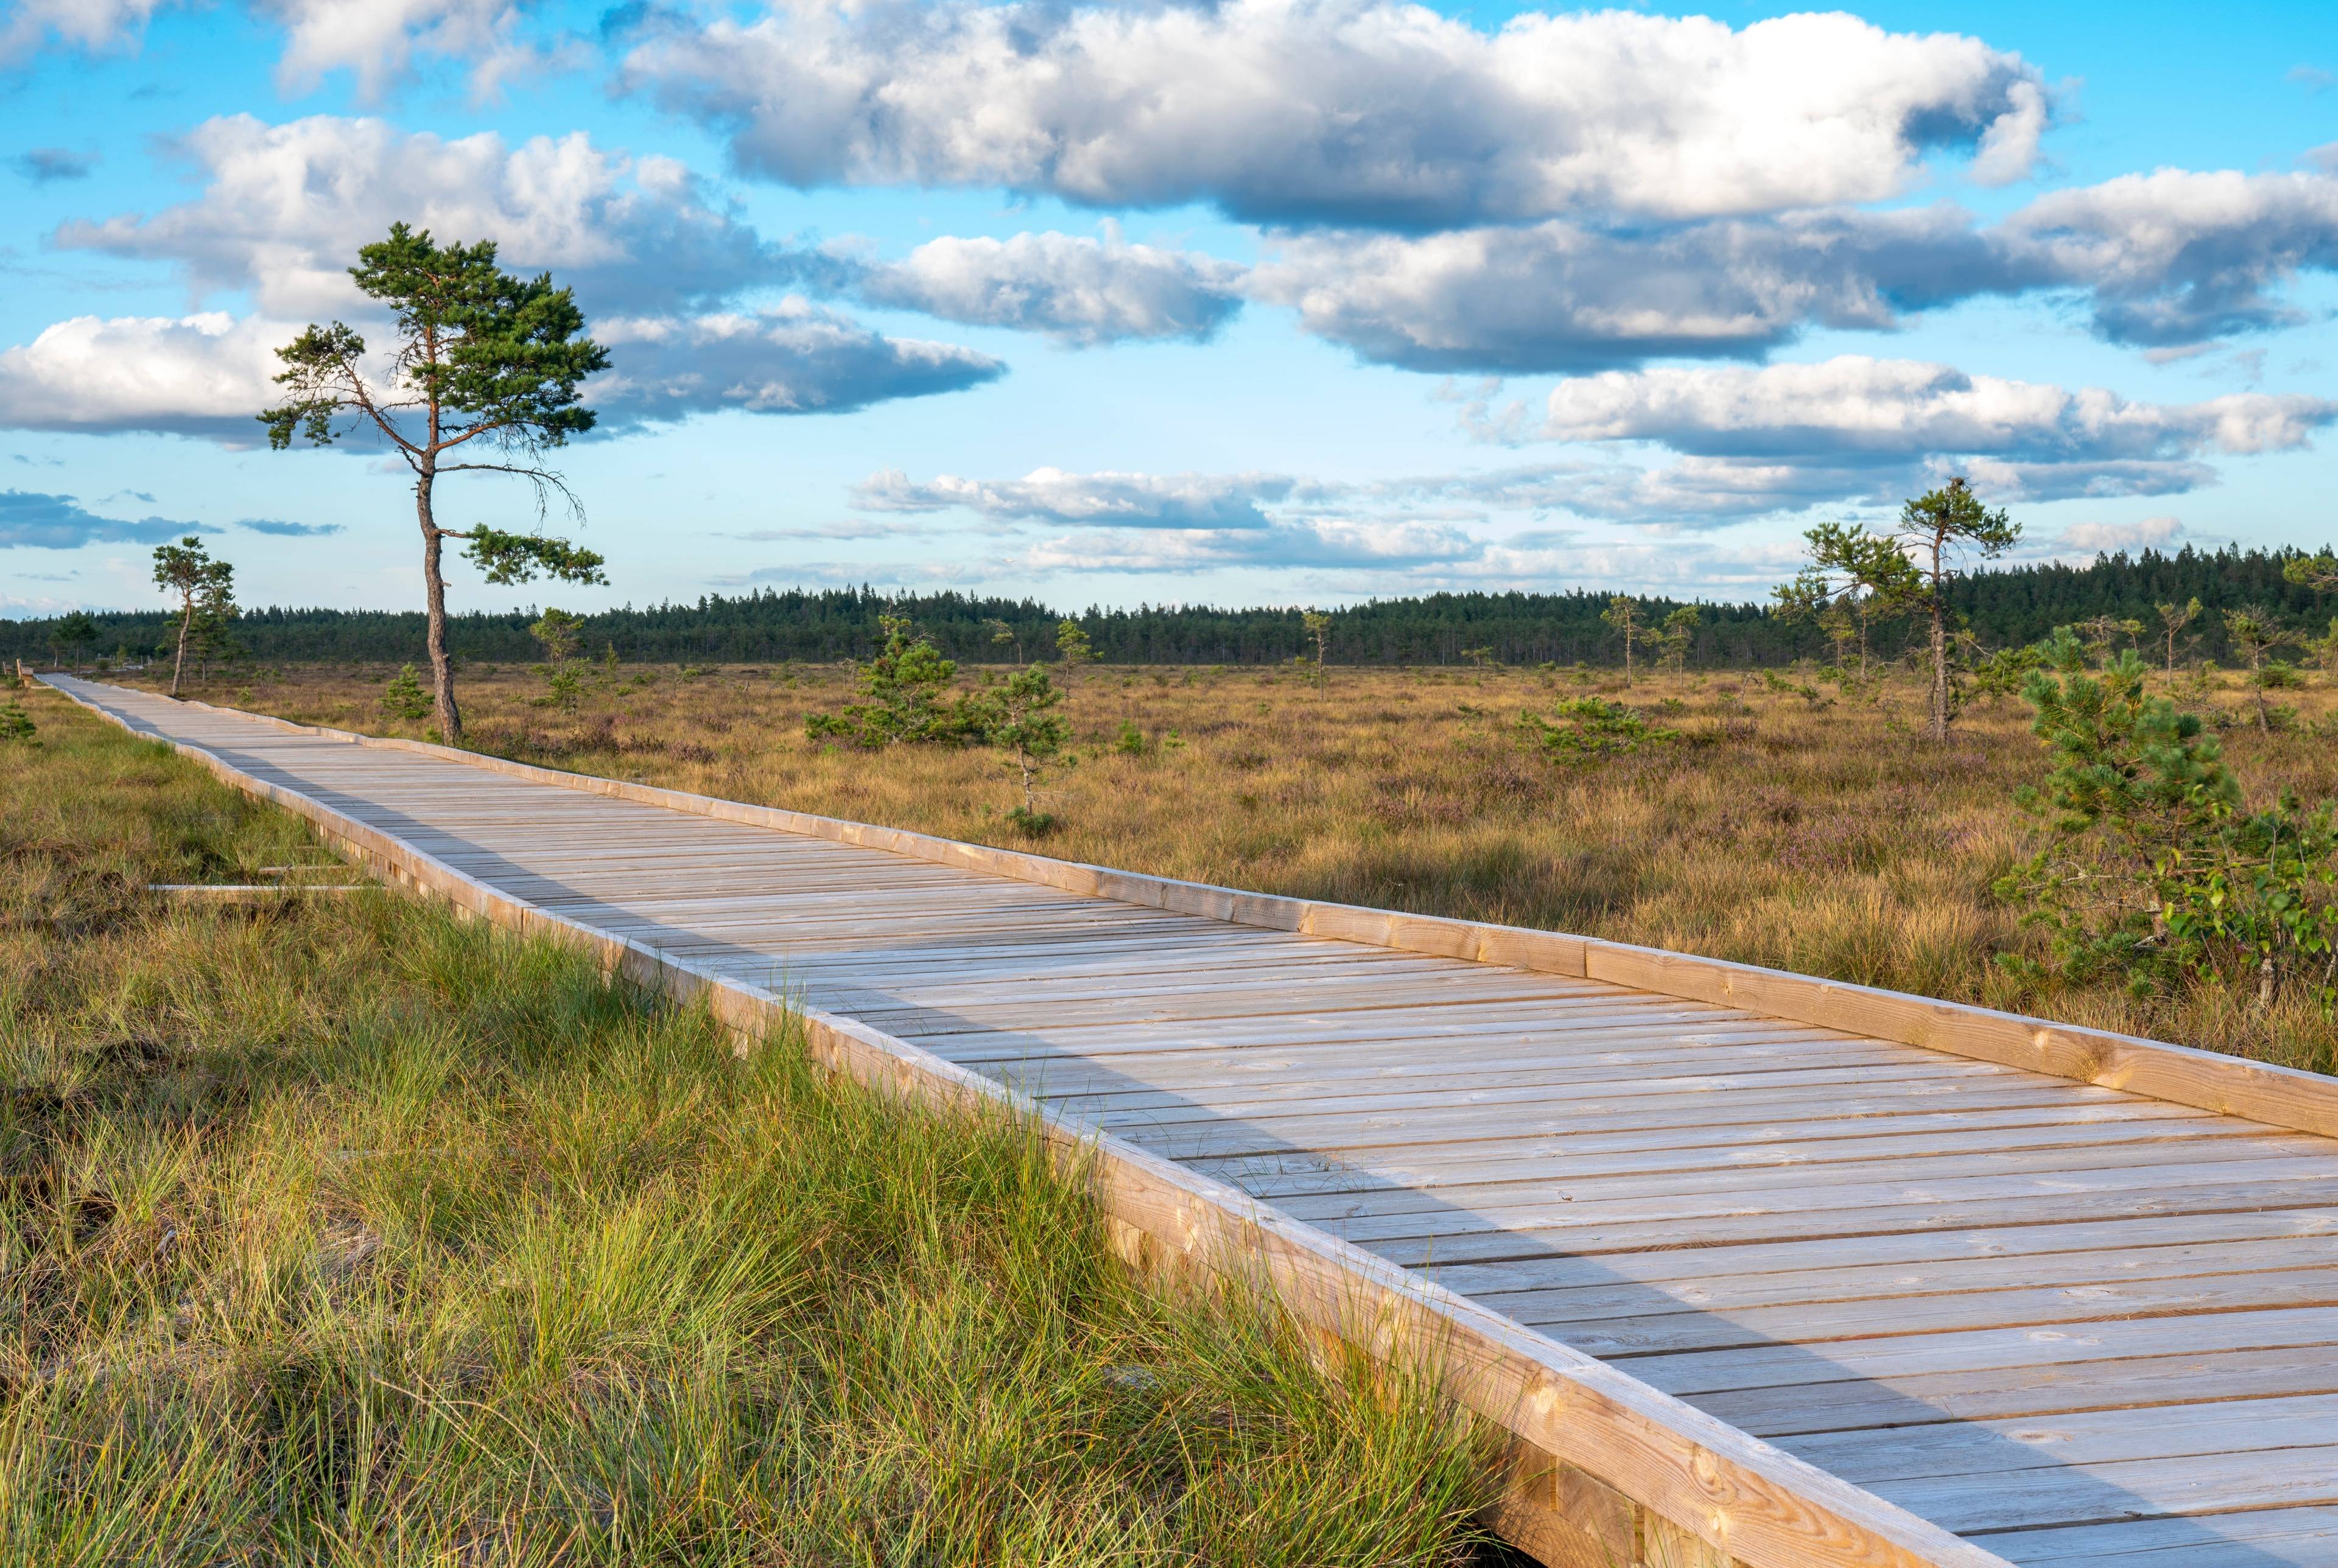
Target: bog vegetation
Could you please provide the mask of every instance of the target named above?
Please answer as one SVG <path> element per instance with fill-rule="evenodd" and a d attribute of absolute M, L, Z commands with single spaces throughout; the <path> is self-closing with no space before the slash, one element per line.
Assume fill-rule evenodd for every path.
<path fill-rule="evenodd" d="M 161 905 L 148 882 L 256 881 L 265 867 L 330 864 L 299 824 L 44 693 L 20 703 L 38 734 L 0 769 L 0 1559 L 9 1563 L 937 1563 L 1457 1564 L 1474 1553 L 1488 1469 L 1479 1437 L 1403 1373 L 1331 1357 L 1239 1288 L 1210 1307 L 1156 1296 L 1114 1263 L 1094 1206 L 1022 1126 L 998 1116 L 936 1117 L 814 1074 L 784 1034 L 742 1056 L 707 1015 L 613 985 L 581 958 L 387 894 L 232 908 Z M 496 705 L 539 720 L 534 677 L 491 687 Z"/>

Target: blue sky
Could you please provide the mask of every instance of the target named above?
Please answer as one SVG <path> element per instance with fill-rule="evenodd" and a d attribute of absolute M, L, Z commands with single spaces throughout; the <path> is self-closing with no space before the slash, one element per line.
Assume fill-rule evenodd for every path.
<path fill-rule="evenodd" d="M 312 318 L 370 322 L 338 271 L 397 218 L 500 243 L 509 262 L 572 282 L 614 359 L 601 433 L 566 456 L 612 586 L 558 593 L 579 606 L 804 583 L 1028 592 L 1054 603 L 1329 602 L 1450 587 L 1626 587 L 1731 600 L 1764 594 L 1817 518 L 1879 516 L 1911 490 L 1960 472 L 2023 520 L 2033 557 L 2145 544 L 2328 543 L 2338 428 L 2338 7 L 1885 5 L 1822 16 L 1758 5 L 1699 14 L 1412 8 L 1373 0 L 1224 0 L 1218 5 L 527 6 L 504 0 L 32 1 L 1 13 L 0 615 L 144 603 L 152 540 L 194 528 L 238 564 L 244 602 L 406 607 L 419 600 L 411 495 L 377 450 L 275 454 L 253 444 L 271 348 Z M 482 480 L 441 490 L 442 521 L 530 524 L 525 491 Z M 458 581 L 460 604 L 508 603 L 513 592 Z"/>

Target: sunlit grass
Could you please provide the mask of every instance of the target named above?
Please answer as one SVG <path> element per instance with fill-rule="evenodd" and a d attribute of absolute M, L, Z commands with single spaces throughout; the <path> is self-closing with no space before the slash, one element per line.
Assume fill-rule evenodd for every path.
<path fill-rule="evenodd" d="M 9 753 L 0 792 L 0 1563 L 1451 1563 L 1478 1550 L 1486 1439 L 1408 1373 L 1329 1353 L 1262 1299 L 1235 1289 L 1209 1303 L 1163 1297 L 1115 1262 L 1095 1205 L 1025 1125 L 1000 1114 L 936 1115 L 818 1074 L 784 1034 L 742 1055 L 712 1018 L 609 982 L 583 958 L 388 894 L 228 910 L 163 906 L 142 892 L 150 880 L 222 880 L 322 856 L 300 826 L 48 697 L 34 699 L 43 745 Z"/>

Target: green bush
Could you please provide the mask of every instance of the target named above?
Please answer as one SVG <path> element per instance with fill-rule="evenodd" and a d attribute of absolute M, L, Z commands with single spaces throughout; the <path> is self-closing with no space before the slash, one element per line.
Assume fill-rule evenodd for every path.
<path fill-rule="evenodd" d="M 1561 701 L 1557 710 L 1560 721 L 1554 722 L 1531 712 L 1522 716 L 1520 723 L 1549 757 L 1571 763 L 1586 762 L 1678 740 L 1678 730 L 1651 726 L 1636 710 L 1595 695 Z"/>
<path fill-rule="evenodd" d="M 412 721 L 428 717 L 433 710 L 433 700 L 419 681 L 416 666 L 408 662 L 386 686 L 380 701 L 380 708 L 390 718 Z"/>
<path fill-rule="evenodd" d="M 2338 964 L 2338 805 L 2326 801 L 2309 808 L 2286 790 L 2269 807 L 2253 810 L 2201 719 L 2145 691 L 2146 664 L 2129 649 L 2101 671 L 2089 671 L 2067 630 L 2047 647 L 2047 668 L 2033 671 L 2024 689 L 2053 764 L 2042 787 L 2021 790 L 2018 802 L 2039 820 L 2045 839 L 2032 857 L 1996 881 L 1998 895 L 2024 907 L 2023 922 L 2050 933 L 2048 959 L 2003 958 L 2017 973 L 2082 983 L 2119 975 L 2138 994 L 2177 983 L 2252 988 L 2261 1006 L 2287 986 L 2305 987 L 2328 1014 L 2333 1006 L 2333 965 Z"/>
<path fill-rule="evenodd" d="M 902 743 L 966 744 L 984 736 L 986 711 L 964 697 L 945 701 L 958 669 L 905 618 L 889 614 L 879 617 L 884 642 L 877 657 L 857 670 L 862 701 L 848 705 L 841 714 L 813 713 L 805 718 L 806 735 L 812 739 L 836 739 L 870 751 Z"/>

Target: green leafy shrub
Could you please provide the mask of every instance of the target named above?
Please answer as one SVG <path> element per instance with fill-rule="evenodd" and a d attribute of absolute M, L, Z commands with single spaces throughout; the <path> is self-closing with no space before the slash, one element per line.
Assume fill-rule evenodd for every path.
<path fill-rule="evenodd" d="M 1551 758 L 1568 762 L 1586 762 L 1611 756 L 1632 753 L 1648 746 L 1668 744 L 1679 739 L 1677 730 L 1649 725 L 1638 710 L 1594 695 L 1561 701 L 1557 710 L 1559 722 L 1531 713 L 1523 715 L 1520 723 Z"/>
<path fill-rule="evenodd" d="M 2088 670 L 2075 637 L 2065 628 L 2044 649 L 2046 668 L 2032 672 L 2024 689 L 2053 764 L 2042 788 L 2023 789 L 2017 801 L 2040 821 L 2045 838 L 2034 855 L 1995 882 L 1999 897 L 2026 906 L 2023 922 L 2050 934 L 2048 960 L 2006 956 L 2002 962 L 2030 978 L 2087 982 L 2122 975 L 2138 995 L 2177 983 L 2253 988 L 2261 1006 L 2287 986 L 2307 987 L 2327 1014 L 2333 1007 L 2333 973 L 2338 951 L 2338 803 L 2306 808 L 2286 790 L 2268 808 L 2253 811 L 2200 718 L 2144 691 L 2146 666 L 2131 648 L 2098 672 Z"/>
<path fill-rule="evenodd" d="M 0 703 L 0 742 L 20 741 L 36 744 L 36 725 L 17 699 L 12 697 Z"/>

